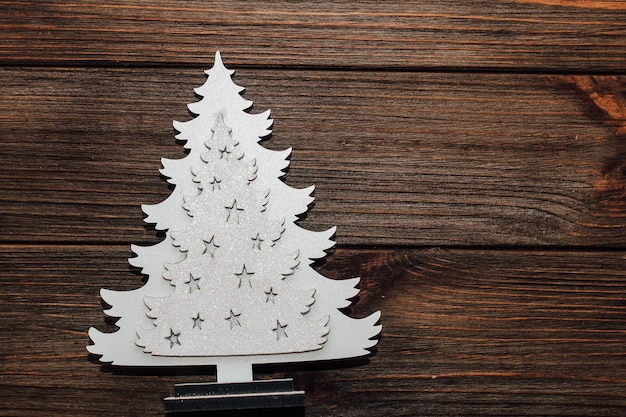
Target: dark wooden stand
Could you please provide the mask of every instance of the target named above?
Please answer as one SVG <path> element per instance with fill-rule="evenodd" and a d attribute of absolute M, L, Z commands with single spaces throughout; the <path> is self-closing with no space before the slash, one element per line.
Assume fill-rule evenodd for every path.
<path fill-rule="evenodd" d="M 186 412 L 224 410 L 299 407 L 304 407 L 304 391 L 295 391 L 292 378 L 278 380 L 258 381 L 238 383 L 203 383 L 181 384 L 175 385 L 175 395 L 164 399 L 165 412 Z"/>

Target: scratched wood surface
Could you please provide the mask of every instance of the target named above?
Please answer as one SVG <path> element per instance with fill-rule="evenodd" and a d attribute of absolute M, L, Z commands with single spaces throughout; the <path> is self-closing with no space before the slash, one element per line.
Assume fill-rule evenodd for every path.
<path fill-rule="evenodd" d="M 626 416 L 626 51 L 626 2 L 618 1 L 551 0 L 379 2 L 194 1 L 0 1 L 0 389 L 1 416 L 54 416 L 163 415 L 162 398 L 172 393 L 174 383 L 214 379 L 212 368 L 144 371 L 105 367 L 85 351 L 89 326 L 112 332 L 116 327 L 103 318 L 99 288 L 133 289 L 143 281 L 127 264 L 131 243 L 150 244 L 161 238 L 142 222 L 141 204 L 161 202 L 170 192 L 158 173 L 161 157 L 183 158 L 182 148 L 175 143 L 171 120 L 189 120 L 186 104 L 197 100 L 192 89 L 201 84 L 218 48 L 258 112 L 271 108 L 275 132 L 264 145 L 273 149 L 294 148 L 285 181 L 296 188 L 316 184 L 316 204 L 300 224 L 315 231 L 337 225 L 337 246 L 318 269 L 332 279 L 362 276 L 361 292 L 349 314 L 359 317 L 380 308 L 384 331 L 375 354 L 366 361 L 257 369 L 259 378 L 290 376 L 307 392 L 307 409 L 258 415 L 357 416 L 511 415 Z"/>

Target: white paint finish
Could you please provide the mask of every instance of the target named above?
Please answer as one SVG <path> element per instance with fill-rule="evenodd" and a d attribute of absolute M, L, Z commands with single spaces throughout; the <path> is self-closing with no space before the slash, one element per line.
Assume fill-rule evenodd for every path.
<path fill-rule="evenodd" d="M 350 304 L 348 300 L 357 294 L 358 279 L 338 281 L 325 278 L 310 267 L 313 260 L 321 258 L 332 245 L 333 228 L 325 232 L 312 232 L 295 225 L 296 217 L 307 210 L 313 188 L 293 189 L 281 181 L 290 151 L 277 152 L 261 147 L 257 142 L 270 133 L 269 112 L 254 115 L 247 112 L 252 103 L 239 96 L 243 89 L 231 81 L 232 71 L 225 69 L 217 52 L 215 66 L 209 71 L 206 83 L 195 91 L 204 98 L 188 107 L 198 116 L 185 123 L 174 122 L 190 153 L 181 160 L 164 160 L 162 172 L 176 188 L 163 203 L 144 207 L 148 221 L 167 233 L 164 242 L 148 247 L 132 247 L 137 256 L 129 261 L 149 276 L 144 287 L 131 291 L 102 291 L 102 298 L 113 307 L 105 313 L 119 318 L 117 332 L 104 334 L 92 328 L 89 333 L 94 343 L 88 351 L 101 355 L 101 361 L 119 365 L 138 366 L 217 365 L 219 381 L 230 382 L 252 380 L 252 364 L 338 359 L 364 355 L 378 342 L 372 339 L 380 333 L 379 311 L 363 319 L 351 319 L 337 310 Z"/>

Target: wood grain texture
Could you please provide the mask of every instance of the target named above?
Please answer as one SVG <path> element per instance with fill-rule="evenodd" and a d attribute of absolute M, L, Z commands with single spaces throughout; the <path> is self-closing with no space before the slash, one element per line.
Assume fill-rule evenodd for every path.
<path fill-rule="evenodd" d="M 360 297 L 350 313 L 358 317 L 382 308 L 384 328 L 377 352 L 367 363 L 358 361 L 335 365 L 263 368 L 260 377 L 295 376 L 299 386 L 307 391 L 306 416 L 535 415 L 623 415 L 626 411 L 626 305 L 624 301 L 626 252 L 375 249 L 336 249 L 319 271 L 334 280 L 363 275 Z M 132 289 L 141 285 L 141 277 L 130 272 L 125 261 L 130 248 L 119 246 L 76 246 L 0 245 L 0 267 L 3 271 L 0 334 L 0 398 L 4 415 L 72 415 L 93 416 L 116 415 L 162 415 L 161 399 L 172 392 L 173 383 L 213 379 L 211 369 L 147 371 L 113 369 L 98 366 L 83 347 L 89 343 L 85 330 L 92 325 L 113 332 L 114 326 L 103 321 L 98 288 Z"/>
<path fill-rule="evenodd" d="M 265 145 L 275 149 L 294 148 L 290 170 L 284 179 L 296 188 L 316 185 L 316 204 L 302 225 L 318 230 L 339 226 L 339 244 L 440 245 L 520 245 L 623 246 L 626 242 L 625 140 L 626 78 L 614 76 L 560 76 L 481 74 L 417 74 L 407 73 L 241 70 L 235 79 L 249 89 L 246 97 L 255 101 L 255 111 L 273 110 L 274 135 Z M 182 147 L 175 144 L 172 119 L 189 120 L 185 103 L 196 101 L 191 90 L 205 81 L 201 70 L 51 69 L 0 69 L 0 158 L 9 169 L 0 170 L 0 218 L 5 242 L 53 241 L 78 242 L 138 242 L 151 239 L 155 232 L 143 226 L 140 205 L 160 202 L 171 193 L 158 173 L 161 157 L 182 158 Z"/>
<path fill-rule="evenodd" d="M 272 1 L 149 1 L 125 0 L 93 2 L 2 0 L 0 4 L 0 63 L 7 65 L 189 65 L 204 65 L 218 48 L 229 52 L 229 62 L 236 65 L 305 67 L 368 68 L 520 69 L 533 70 L 622 72 L 626 62 L 626 7 L 622 1 L 516 0 L 506 1 L 375 1 L 353 0 L 298 2 Z"/>
<path fill-rule="evenodd" d="M 115 324 L 104 319 L 99 288 L 132 289 L 142 285 L 142 278 L 127 265 L 131 243 L 150 244 L 160 239 L 142 220 L 140 205 L 158 203 L 171 193 L 158 173 L 161 158 L 183 158 L 182 148 L 175 143 L 171 120 L 189 120 L 186 104 L 197 100 L 191 89 L 204 83 L 203 73 L 218 48 L 259 112 L 272 109 L 275 135 L 263 145 L 273 149 L 294 148 L 286 181 L 295 188 L 316 185 L 315 204 L 300 225 L 317 231 L 337 224 L 337 248 L 317 266 L 322 274 L 334 279 L 362 276 L 361 291 L 349 313 L 357 318 L 381 309 L 383 333 L 375 355 L 364 361 L 256 368 L 258 378 L 289 376 L 307 393 L 306 410 L 295 410 L 299 416 L 625 416 L 626 410 L 626 3 L 622 1 L 558 0 L 438 1 L 277 1 L 148 0 L 64 1 L 0 0 L 0 311 L 0 416 L 163 416 L 162 398 L 173 393 L 173 383 L 212 380 L 212 368 L 152 370 L 112 369 L 86 353 L 89 326 L 112 332 Z M 278 417 L 295 413 L 273 411 L 254 415 Z M 249 416 L 235 411 L 221 417 Z"/>

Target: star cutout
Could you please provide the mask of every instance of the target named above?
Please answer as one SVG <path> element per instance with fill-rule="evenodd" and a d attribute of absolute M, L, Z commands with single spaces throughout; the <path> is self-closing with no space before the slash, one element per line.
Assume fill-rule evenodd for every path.
<path fill-rule="evenodd" d="M 180 332 L 179 333 L 175 333 L 170 327 L 170 335 L 167 337 L 164 338 L 170 342 L 170 348 L 171 350 L 174 346 L 176 344 L 180 346 L 181 344 L 179 340 Z"/>
<path fill-rule="evenodd" d="M 216 188 L 221 190 L 221 185 L 220 187 L 221 180 L 214 176 L 213 179 L 209 180 L 209 184 L 213 185 L 212 186 L 212 190 L 213 192 Z"/>
<path fill-rule="evenodd" d="M 198 313 L 196 317 L 192 317 L 193 323 L 193 327 L 191 328 L 197 328 L 201 330 L 202 329 L 201 326 L 204 319 L 200 318 L 200 314 Z"/>
<path fill-rule="evenodd" d="M 230 311 L 230 316 L 227 318 L 224 319 L 229 322 L 231 331 L 234 327 L 241 327 L 241 325 L 238 318 L 242 314 L 235 314 L 231 309 Z"/>
<path fill-rule="evenodd" d="M 217 150 L 220 152 L 220 159 L 222 159 L 229 160 L 229 156 L 233 152 L 229 150 L 227 146 L 223 146 L 225 147 Z"/>
<path fill-rule="evenodd" d="M 272 329 L 276 334 L 277 336 L 277 340 L 279 340 L 282 338 L 287 338 L 288 336 L 285 330 L 288 325 L 281 325 L 279 321 L 277 319 L 277 324 L 276 328 Z"/>
<path fill-rule="evenodd" d="M 272 302 L 270 303 L 275 304 L 275 298 L 277 295 L 278 294 L 274 293 L 273 288 L 269 288 L 271 289 L 267 292 L 265 292 L 266 298 L 266 303 Z"/>
<path fill-rule="evenodd" d="M 214 258 L 216 250 L 221 246 L 216 245 L 214 241 L 214 236 L 212 236 L 210 240 L 210 241 L 203 240 L 204 244 L 205 244 L 205 248 L 202 254 L 204 254 L 208 253 L 211 257 L 212 258 Z"/>
<path fill-rule="evenodd" d="M 190 280 L 184 283 L 187 284 L 189 288 L 189 292 L 192 293 L 193 293 L 194 290 L 200 290 L 199 284 L 198 283 L 200 279 L 200 277 L 196 278 L 195 279 L 192 274 L 189 275 L 190 279 Z"/>
<path fill-rule="evenodd" d="M 239 224 L 240 216 L 241 212 L 245 210 L 244 209 L 237 206 L 237 204 L 236 200 L 234 200 L 231 206 L 225 206 L 225 208 L 228 212 L 228 215 L 226 219 L 226 223 L 227 222 L 231 219 L 231 216 L 235 222 Z"/>
<path fill-rule="evenodd" d="M 253 244 L 253 249 L 256 249 L 261 250 L 261 245 L 264 240 L 260 236 L 258 232 L 256 236 L 257 237 L 252 238 Z"/>
<path fill-rule="evenodd" d="M 238 288 L 240 288 L 246 284 L 250 287 L 252 287 L 251 278 L 253 277 L 254 273 L 255 272 L 248 272 L 245 265 L 244 265 L 241 273 L 235 273 L 235 276 L 239 278 L 239 281 Z"/>

